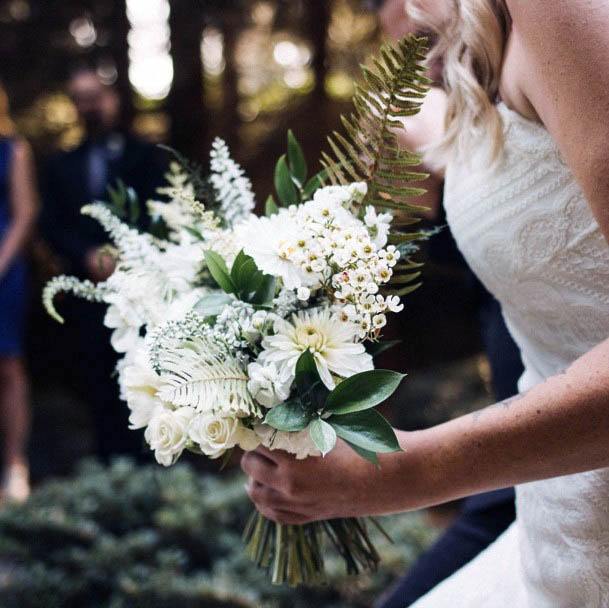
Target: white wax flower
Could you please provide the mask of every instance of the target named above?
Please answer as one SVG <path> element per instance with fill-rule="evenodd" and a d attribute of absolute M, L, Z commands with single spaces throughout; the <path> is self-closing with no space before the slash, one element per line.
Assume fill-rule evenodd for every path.
<path fill-rule="evenodd" d="M 172 465 L 182 453 L 188 442 L 188 429 L 195 412 L 192 408 L 183 407 L 173 411 L 160 406 L 153 415 L 145 432 L 145 439 L 155 453 L 155 457 L 158 463 L 167 466 Z"/>

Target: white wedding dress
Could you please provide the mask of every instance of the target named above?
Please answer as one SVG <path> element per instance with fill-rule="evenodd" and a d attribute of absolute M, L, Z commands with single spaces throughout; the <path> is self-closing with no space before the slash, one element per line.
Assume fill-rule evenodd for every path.
<path fill-rule="evenodd" d="M 546 129 L 500 104 L 498 108 L 505 125 L 505 155 L 493 169 L 482 154 L 474 154 L 471 162 L 447 168 L 444 200 L 449 223 L 460 248 L 472 269 L 501 303 L 508 327 L 521 351 L 526 370 L 518 385 L 522 392 L 568 367 L 570 363 L 609 336 L 609 248 L 579 188 Z M 417 608 L 609 608 L 609 468 L 517 486 L 517 521 L 486 551 L 413 605 Z"/>

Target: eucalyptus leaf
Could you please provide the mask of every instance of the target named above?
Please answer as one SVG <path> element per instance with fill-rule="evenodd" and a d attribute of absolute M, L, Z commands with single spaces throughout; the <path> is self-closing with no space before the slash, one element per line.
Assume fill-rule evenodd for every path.
<path fill-rule="evenodd" d="M 195 305 L 194 310 L 202 316 L 207 317 L 216 316 L 220 314 L 225 307 L 235 300 L 232 297 L 224 293 L 212 293 L 201 298 Z"/>
<path fill-rule="evenodd" d="M 358 412 L 372 408 L 386 400 L 395 392 L 405 375 L 394 371 L 378 369 L 356 374 L 344 380 L 329 394 L 326 404 L 326 410 L 331 412 L 335 415 L 343 415 Z"/>
<path fill-rule="evenodd" d="M 304 185 L 307 175 L 307 166 L 303 151 L 292 131 L 293 130 L 288 130 L 288 152 L 289 168 L 293 177 L 295 178 L 301 187 Z"/>
<path fill-rule="evenodd" d="M 303 408 L 299 401 L 291 400 L 276 406 L 269 410 L 265 418 L 264 423 L 280 431 L 296 432 L 306 429 L 312 418 L 312 414 Z"/>
<path fill-rule="evenodd" d="M 330 452 L 335 447 L 337 436 L 333 427 L 321 418 L 316 418 L 308 426 L 310 436 L 313 442 L 322 454 L 324 456 Z"/>
<path fill-rule="evenodd" d="M 224 260 L 219 254 L 211 250 L 205 250 L 205 261 L 211 275 L 219 286 L 227 293 L 235 293 L 236 291 L 235 287 L 229 273 L 228 269 Z"/>
<path fill-rule="evenodd" d="M 401 450 L 397 438 L 393 429 L 386 419 L 374 409 L 362 411 L 344 415 L 330 417 L 327 421 L 334 429 L 339 437 L 367 451 L 378 453 L 387 453 Z"/>
<path fill-rule="evenodd" d="M 286 159 L 286 155 L 282 155 L 276 165 L 274 179 L 274 185 L 281 203 L 285 206 L 287 206 L 298 203 L 300 198 L 297 189 L 292 180 L 292 178 Z"/>

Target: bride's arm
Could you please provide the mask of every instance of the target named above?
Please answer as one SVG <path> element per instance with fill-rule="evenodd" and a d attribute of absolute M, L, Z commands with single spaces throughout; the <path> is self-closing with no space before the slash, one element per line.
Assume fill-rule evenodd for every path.
<path fill-rule="evenodd" d="M 609 243 L 609 126 L 609 11 L 609 0 L 570 0 L 564 3 L 553 0 L 507 0 L 516 33 L 523 47 L 529 69 L 520 86 L 560 148 L 562 154 L 581 186 Z"/>
<path fill-rule="evenodd" d="M 380 469 L 355 456 L 343 443 L 326 457 L 297 461 L 284 453 L 261 449 L 243 455 L 242 466 L 250 478 L 248 492 L 262 513 L 283 523 L 298 523 L 327 518 L 390 513 L 421 508 L 480 492 L 546 478 L 575 473 L 609 466 L 609 339 L 578 360 L 563 373 L 551 378 L 525 394 L 494 405 L 480 411 L 423 431 L 398 433 L 404 452 L 380 456 Z"/>

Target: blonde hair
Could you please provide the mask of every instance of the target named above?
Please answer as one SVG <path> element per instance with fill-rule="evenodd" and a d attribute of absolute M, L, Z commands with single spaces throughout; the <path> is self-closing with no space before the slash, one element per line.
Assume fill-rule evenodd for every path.
<path fill-rule="evenodd" d="M 8 96 L 3 86 L 0 80 L 0 137 L 5 137 L 15 135 L 15 126 L 10 116 L 10 109 Z"/>
<path fill-rule="evenodd" d="M 503 148 L 503 126 L 495 105 L 498 95 L 502 66 L 511 22 L 505 0 L 445 0 L 450 8 L 449 20 L 439 23 L 437 17 L 423 7 L 425 0 L 406 0 L 406 11 L 423 31 L 430 31 L 438 36 L 438 41 L 431 52 L 430 61 L 442 58 L 444 86 L 448 95 L 444 139 L 427 152 L 431 160 L 444 164 L 453 154 L 466 155 L 474 144 L 486 143 L 491 160 L 497 160 Z"/>

